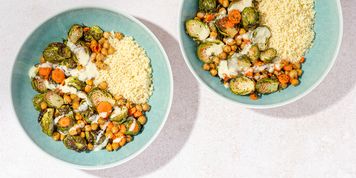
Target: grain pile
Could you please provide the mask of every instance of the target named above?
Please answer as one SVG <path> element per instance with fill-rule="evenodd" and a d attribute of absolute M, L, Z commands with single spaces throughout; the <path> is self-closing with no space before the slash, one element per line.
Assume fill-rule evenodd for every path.
<path fill-rule="evenodd" d="M 257 0 L 258 4 L 258 10 L 260 11 L 261 19 L 261 24 L 269 26 L 272 32 L 272 36 L 269 42 L 270 47 L 274 48 L 278 51 L 278 55 L 283 59 L 286 59 L 292 61 L 296 61 L 300 59 L 307 51 L 312 45 L 314 38 L 315 34 L 313 30 L 315 13 L 314 8 L 314 0 L 278 0 L 280 1 L 272 0 Z"/>
<path fill-rule="evenodd" d="M 99 76 L 95 81 L 97 82 L 106 81 L 109 87 L 108 89 L 111 93 L 121 95 L 135 103 L 145 103 L 149 98 L 152 94 L 153 89 L 152 78 L 152 70 L 150 64 L 150 60 L 147 56 L 145 50 L 136 43 L 132 37 L 127 36 L 120 40 L 113 37 L 109 39 L 109 43 L 117 50 L 114 54 L 107 56 L 105 62 L 108 66 L 108 69 L 100 71 Z"/>

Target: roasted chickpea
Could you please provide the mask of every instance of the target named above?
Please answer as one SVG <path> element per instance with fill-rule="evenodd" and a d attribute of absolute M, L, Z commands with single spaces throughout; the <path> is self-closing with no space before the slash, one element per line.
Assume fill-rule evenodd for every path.
<path fill-rule="evenodd" d="M 98 129 L 98 124 L 96 123 L 92 123 L 91 126 L 91 130 L 95 130 L 94 131 Z"/>
<path fill-rule="evenodd" d="M 225 45 L 223 48 L 223 51 L 227 53 L 229 53 L 231 51 L 231 47 L 229 45 Z"/>
<path fill-rule="evenodd" d="M 110 144 L 112 145 L 112 149 L 115 150 L 116 150 L 120 147 L 119 143 L 115 143 L 117 142 Z"/>
<path fill-rule="evenodd" d="M 219 54 L 218 57 L 222 60 L 226 59 L 227 57 L 227 53 L 223 52 Z"/>
<path fill-rule="evenodd" d="M 204 70 L 209 71 L 210 69 L 210 68 L 209 64 L 205 63 L 204 62 L 203 69 Z"/>
<path fill-rule="evenodd" d="M 217 71 L 216 69 L 212 69 L 211 68 L 210 73 L 212 76 L 216 76 L 218 72 Z"/>
<path fill-rule="evenodd" d="M 89 143 L 87 145 L 88 150 L 93 150 L 94 147 L 93 144 Z"/>
<path fill-rule="evenodd" d="M 108 85 L 106 81 L 104 81 L 100 83 L 99 86 L 100 89 L 105 90 L 107 89 Z"/>
<path fill-rule="evenodd" d="M 145 103 L 142 105 L 143 111 L 149 111 L 150 109 L 150 105 L 146 103 Z"/>
<path fill-rule="evenodd" d="M 103 35 L 104 38 L 108 39 L 110 37 L 110 33 L 108 32 L 104 32 Z"/>
<path fill-rule="evenodd" d="M 141 116 L 138 118 L 138 122 L 143 125 L 145 124 L 147 120 L 145 116 L 141 115 L 143 116 Z"/>
<path fill-rule="evenodd" d="M 47 103 L 43 101 L 44 102 L 41 102 L 40 106 L 42 110 L 46 109 L 47 107 Z"/>
<path fill-rule="evenodd" d="M 109 142 L 106 146 L 106 150 L 110 152 L 112 151 L 112 146 Z"/>
<path fill-rule="evenodd" d="M 293 86 L 295 86 L 299 85 L 299 80 L 297 79 L 291 79 L 290 81 Z"/>
<path fill-rule="evenodd" d="M 201 19 L 204 18 L 205 14 L 204 12 L 198 12 L 196 15 L 197 17 Z"/>
<path fill-rule="evenodd" d="M 84 89 L 85 92 L 88 93 L 91 91 L 92 87 L 91 85 L 86 85 Z"/>
<path fill-rule="evenodd" d="M 53 140 L 57 141 L 60 140 L 60 133 L 56 132 L 53 132 L 52 136 Z"/>

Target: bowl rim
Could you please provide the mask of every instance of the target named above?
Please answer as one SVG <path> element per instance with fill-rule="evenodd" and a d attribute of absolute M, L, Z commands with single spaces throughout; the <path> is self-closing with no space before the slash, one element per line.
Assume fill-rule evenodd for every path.
<path fill-rule="evenodd" d="M 161 132 L 168 118 L 171 108 L 173 99 L 174 83 L 173 77 L 172 70 L 169 58 L 166 52 L 161 43 L 151 30 L 139 20 L 133 16 L 121 10 L 106 7 L 98 6 L 78 6 L 80 7 L 68 8 L 61 11 L 57 12 L 53 15 L 47 18 L 43 21 L 31 31 L 22 43 L 22 44 L 18 51 L 11 70 L 10 87 L 11 99 L 11 103 L 12 111 L 15 113 L 17 122 L 23 132 L 30 141 L 33 146 L 39 150 L 39 152 L 45 155 L 49 158 L 63 165 L 68 167 L 72 167 L 84 170 L 97 170 L 111 168 L 122 164 L 129 161 L 134 158 L 140 154 L 149 147 L 152 143 L 158 136 Z M 91 166 L 85 165 L 80 165 L 68 162 L 55 157 L 51 155 L 37 144 L 33 142 L 32 138 L 28 135 L 24 127 L 21 123 L 18 114 L 16 113 L 15 106 L 13 100 L 14 95 L 13 90 L 13 74 L 15 66 L 16 61 L 18 57 L 20 51 L 25 43 L 30 37 L 37 28 L 44 24 L 49 20 L 57 16 L 71 11 L 82 10 L 85 9 L 95 9 L 107 11 L 115 13 L 123 16 L 134 22 L 144 29 L 152 38 L 162 52 L 165 60 L 167 64 L 171 90 L 170 90 L 167 110 L 166 110 L 162 121 L 152 137 L 143 145 L 140 149 L 129 156 L 121 160 L 112 163 L 100 165 L 95 165 Z"/>
<path fill-rule="evenodd" d="M 267 109 L 279 107 L 292 103 L 298 100 L 307 95 L 318 86 L 320 85 L 320 84 L 331 70 L 334 65 L 340 51 L 341 46 L 343 38 L 343 15 L 341 6 L 341 2 L 338 0 L 336 0 L 339 17 L 340 24 L 339 27 L 339 33 L 337 45 L 336 49 L 334 52 L 332 59 L 327 68 L 323 73 L 321 77 L 310 87 L 306 90 L 300 94 L 293 97 L 285 101 L 279 103 L 273 104 L 260 105 L 248 104 L 242 103 L 229 98 L 221 94 L 216 91 L 202 80 L 197 73 L 193 68 L 187 56 L 182 42 L 181 25 L 182 19 L 183 5 L 186 0 L 182 0 L 180 3 L 179 7 L 178 22 L 177 29 L 179 44 L 181 52 L 183 55 L 184 60 L 191 72 L 197 80 L 211 92 L 228 102 L 237 104 L 244 107 L 252 109 Z"/>

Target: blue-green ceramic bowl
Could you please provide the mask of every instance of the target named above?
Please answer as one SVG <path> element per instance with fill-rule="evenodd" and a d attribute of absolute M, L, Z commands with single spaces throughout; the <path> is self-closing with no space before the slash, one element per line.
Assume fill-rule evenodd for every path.
<path fill-rule="evenodd" d="M 12 96 L 13 105 L 19 121 L 24 130 L 34 143 L 45 152 L 57 159 L 76 167 L 84 169 L 98 169 L 111 167 L 126 162 L 139 154 L 155 139 L 162 128 L 167 118 L 171 106 L 173 90 L 173 82 L 171 68 L 166 54 L 160 43 L 150 30 L 137 20 L 129 15 L 120 12 L 116 12 L 103 9 L 93 8 L 82 8 L 67 11 L 53 17 L 48 20 L 38 27 L 28 38 L 20 49 L 13 68 L 11 84 Z M 70 26 L 75 23 L 89 25 L 99 25 L 105 30 L 109 31 L 113 30 L 122 32 L 126 35 L 133 36 L 136 41 L 145 49 L 151 61 L 153 72 L 153 77 L 154 91 L 149 101 L 152 106 L 150 112 L 147 113 L 148 121 L 144 128 L 143 132 L 135 137 L 133 141 L 117 151 L 109 152 L 105 150 L 87 153 L 85 152 L 78 153 L 74 151 L 66 149 L 62 142 L 56 142 L 41 132 L 41 128 L 37 122 L 38 112 L 33 108 L 32 99 L 36 92 L 32 89 L 28 75 L 28 71 L 30 67 L 37 63 L 43 50 L 50 42 L 59 41 L 66 37 L 67 32 Z"/>
<path fill-rule="evenodd" d="M 197 79 L 207 86 L 213 92 L 229 100 L 240 104 L 250 108 L 270 108 L 284 105 L 292 102 L 306 95 L 314 89 L 325 77 L 333 65 L 336 59 L 341 43 L 343 31 L 343 27 L 341 7 L 339 0 L 315 0 L 315 6 L 316 16 L 314 30 L 316 34 L 314 44 L 306 55 L 306 61 L 303 65 L 304 74 L 301 79 L 301 84 L 297 87 L 289 87 L 283 91 L 264 96 L 256 101 L 250 100 L 248 96 L 237 96 L 230 92 L 230 90 L 225 88 L 217 77 L 213 77 L 207 72 L 202 70 L 202 62 L 196 57 L 196 44 L 185 32 L 185 21 L 194 17 L 198 6 L 198 0 L 183 0 L 180 9 L 179 22 L 179 34 L 180 46 L 186 62 L 190 69 Z"/>

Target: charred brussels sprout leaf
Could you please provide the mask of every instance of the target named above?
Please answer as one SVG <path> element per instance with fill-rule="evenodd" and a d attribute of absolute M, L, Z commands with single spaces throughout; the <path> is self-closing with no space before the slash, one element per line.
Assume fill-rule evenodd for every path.
<path fill-rule="evenodd" d="M 223 53 L 223 43 L 220 41 L 209 42 L 211 41 L 207 42 L 205 42 L 199 45 L 197 49 L 197 55 L 200 60 L 205 63 L 211 63 L 212 61 L 212 57 L 215 56 L 219 55 L 222 51 Z"/>
<path fill-rule="evenodd" d="M 246 68 L 251 66 L 251 63 L 248 57 L 246 56 L 248 55 L 242 55 L 242 56 L 238 58 L 237 63 L 238 67 L 242 68 Z"/>
<path fill-rule="evenodd" d="M 49 44 L 47 48 L 43 51 L 43 56 L 46 61 L 57 64 L 68 58 L 69 58 L 73 55 L 72 54 L 69 48 L 64 44 L 59 42 L 56 42 Z"/>
<path fill-rule="evenodd" d="M 45 84 L 45 80 L 41 78 L 37 77 L 33 78 L 31 82 L 32 88 L 40 93 L 45 93 L 47 90 L 47 88 Z"/>
<path fill-rule="evenodd" d="M 193 19 L 189 20 L 187 20 L 185 24 L 186 28 L 186 31 L 189 36 L 196 40 L 197 40 L 201 41 L 206 39 L 209 36 L 210 32 L 208 25 L 203 22 L 199 20 Z"/>
<path fill-rule="evenodd" d="M 69 86 L 71 86 L 75 88 L 79 91 L 83 89 L 85 87 L 85 83 L 79 80 L 78 77 L 74 76 L 70 76 L 72 77 L 67 77 L 69 78 L 65 79 L 65 84 Z"/>
<path fill-rule="evenodd" d="M 71 68 L 72 69 L 77 67 L 78 61 L 77 57 L 74 55 L 72 55 L 72 57 L 64 59 L 61 63 L 63 65 L 67 67 L 67 68 Z"/>
<path fill-rule="evenodd" d="M 69 31 L 68 35 L 68 39 L 73 43 L 77 43 L 77 42 L 83 35 L 83 27 L 77 24 L 73 24 L 75 25 L 72 25 Z"/>
<path fill-rule="evenodd" d="M 249 48 L 248 56 L 251 61 L 252 62 L 253 62 L 257 61 L 260 57 L 260 51 L 257 45 L 252 45 L 250 49 Z"/>
<path fill-rule="evenodd" d="M 93 39 L 98 40 L 100 40 L 101 36 L 102 38 L 103 32 L 103 31 L 99 26 L 95 25 L 91 27 L 90 28 L 88 31 L 84 32 L 84 40 L 89 42 L 93 40 Z"/>
<path fill-rule="evenodd" d="M 217 5 L 216 0 L 199 0 L 199 10 L 202 11 L 206 12 L 210 12 L 215 10 L 216 6 Z"/>
<path fill-rule="evenodd" d="M 135 118 L 131 117 L 129 117 L 127 121 L 124 123 L 127 129 L 128 130 L 124 133 L 128 135 L 133 135 L 133 136 L 138 134 L 140 132 L 141 128 L 141 124 L 138 122 L 137 122 Z"/>
<path fill-rule="evenodd" d="M 245 29 L 246 28 L 252 28 L 256 27 L 259 23 L 259 15 L 257 11 L 254 7 L 246 7 L 242 12 L 242 23 Z"/>
<path fill-rule="evenodd" d="M 278 89 L 279 83 L 277 79 L 267 78 L 263 78 L 265 79 L 261 79 L 257 81 L 256 88 L 259 93 L 266 94 L 272 93 L 277 91 Z"/>
<path fill-rule="evenodd" d="M 88 55 L 90 52 L 89 48 L 84 41 L 81 40 L 77 42 L 77 46 L 78 45 L 84 48 L 85 51 Z"/>
<path fill-rule="evenodd" d="M 93 132 L 90 131 L 86 131 L 85 133 L 85 137 L 88 143 L 92 143 L 94 146 L 95 142 L 96 136 Z"/>
<path fill-rule="evenodd" d="M 271 33 L 270 29 L 266 26 L 259 26 L 261 27 L 257 27 L 253 32 L 253 35 L 252 39 L 253 43 L 257 44 L 258 48 L 263 51 L 267 49 L 268 47 L 268 42 L 272 34 Z"/>
<path fill-rule="evenodd" d="M 267 50 L 262 52 L 260 56 L 260 59 L 265 62 L 268 63 L 272 62 L 273 60 L 274 59 L 275 59 L 277 55 L 277 51 L 275 49 L 271 48 L 267 49 Z"/>
<path fill-rule="evenodd" d="M 216 26 L 220 34 L 225 35 L 223 36 L 234 37 L 238 32 L 238 30 L 234 27 L 227 27 L 226 24 L 229 20 L 228 17 L 225 17 L 220 19 L 215 22 L 215 26 Z"/>
<path fill-rule="evenodd" d="M 242 76 L 234 79 L 230 80 L 230 89 L 234 94 L 239 95 L 247 95 L 253 93 L 255 89 L 255 84 L 253 80 L 243 76 Z"/>
<path fill-rule="evenodd" d="M 81 114 L 84 119 L 87 123 L 91 123 L 92 122 L 89 118 L 93 116 L 95 113 L 94 109 L 91 107 L 90 107 L 85 111 L 81 112 Z"/>
<path fill-rule="evenodd" d="M 45 94 L 45 100 L 47 103 L 49 107 L 51 107 L 60 108 L 64 103 L 64 101 L 62 97 L 56 93 L 52 91 L 50 91 Z"/>
<path fill-rule="evenodd" d="M 95 89 L 92 89 L 88 95 L 90 99 L 94 106 L 96 106 L 101 102 L 105 101 L 111 103 L 112 105 L 116 102 L 115 101 L 110 93 L 106 91 L 102 90 L 98 88 L 93 88 Z"/>
<path fill-rule="evenodd" d="M 56 109 L 55 115 L 56 117 L 62 115 L 64 115 L 70 112 L 72 112 L 72 110 L 71 106 L 67 105 L 62 105 L 62 106 Z"/>
<path fill-rule="evenodd" d="M 76 136 L 68 135 L 64 138 L 63 142 L 66 147 L 66 148 L 74 150 L 78 152 L 80 152 L 86 150 L 87 144 L 85 139 L 79 136 Z"/>
<path fill-rule="evenodd" d="M 110 117 L 110 120 L 113 121 L 117 122 L 121 124 L 126 119 L 128 115 L 128 109 L 125 107 L 121 107 L 123 108 L 116 108 L 113 112 Z"/>
<path fill-rule="evenodd" d="M 44 94 L 39 94 L 35 95 L 32 101 L 33 103 L 34 108 L 39 111 L 41 111 L 41 106 L 40 106 L 41 104 L 44 100 Z"/>
<path fill-rule="evenodd" d="M 49 136 L 51 136 L 53 134 L 54 128 L 54 123 L 53 119 L 54 115 L 54 109 L 52 108 L 47 108 L 46 110 L 42 111 L 39 117 L 40 125 L 41 127 L 43 132 Z"/>

